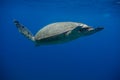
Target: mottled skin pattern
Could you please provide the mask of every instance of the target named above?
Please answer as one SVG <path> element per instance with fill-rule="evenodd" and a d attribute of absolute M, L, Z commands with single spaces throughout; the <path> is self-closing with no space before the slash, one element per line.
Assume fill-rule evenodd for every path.
<path fill-rule="evenodd" d="M 86 24 L 74 22 L 58 22 L 50 24 L 46 26 L 37 32 L 35 36 L 33 36 L 31 32 L 24 26 L 17 21 L 15 20 L 14 22 L 20 33 L 21 33 L 26 37 L 34 42 L 35 42 L 36 45 L 42 45 L 55 44 L 68 42 L 72 40 L 76 39 L 80 37 L 90 35 L 102 30 L 103 28 L 101 27 L 97 28 L 93 28 L 89 26 L 86 25 Z"/>

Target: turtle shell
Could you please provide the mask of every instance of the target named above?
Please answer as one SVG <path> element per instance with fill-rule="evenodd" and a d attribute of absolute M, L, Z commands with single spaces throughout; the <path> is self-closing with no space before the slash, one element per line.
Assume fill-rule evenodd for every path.
<path fill-rule="evenodd" d="M 35 36 L 35 40 L 40 40 L 45 38 L 49 38 L 50 37 L 59 35 L 68 31 L 70 31 L 77 27 L 77 26 L 81 26 L 82 28 L 83 24 L 82 23 L 72 22 L 56 22 L 58 23 L 53 23 L 46 26 L 37 32 Z M 84 25 L 85 25 L 85 24 L 84 23 Z"/>

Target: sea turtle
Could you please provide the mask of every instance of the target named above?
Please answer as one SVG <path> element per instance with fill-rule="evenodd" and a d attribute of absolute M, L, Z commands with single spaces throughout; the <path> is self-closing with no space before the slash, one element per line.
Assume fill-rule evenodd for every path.
<path fill-rule="evenodd" d="M 50 24 L 46 26 L 40 30 L 35 34 L 35 36 L 33 36 L 33 34 L 24 26 L 16 20 L 14 20 L 14 23 L 18 29 L 20 33 L 21 33 L 26 37 L 32 41 L 37 45 L 42 45 L 55 44 L 67 42 L 78 38 L 84 36 L 90 35 L 102 30 L 103 28 L 104 27 L 93 28 L 85 24 L 76 22 L 58 22 Z"/>

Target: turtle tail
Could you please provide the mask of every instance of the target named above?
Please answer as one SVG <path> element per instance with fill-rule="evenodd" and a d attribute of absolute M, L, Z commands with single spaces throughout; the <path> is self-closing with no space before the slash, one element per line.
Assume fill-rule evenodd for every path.
<path fill-rule="evenodd" d="M 20 23 L 18 22 L 20 21 L 15 20 L 13 21 L 17 28 L 20 33 L 24 35 L 24 36 L 32 41 L 35 41 L 34 38 L 33 34 L 24 26 Z"/>

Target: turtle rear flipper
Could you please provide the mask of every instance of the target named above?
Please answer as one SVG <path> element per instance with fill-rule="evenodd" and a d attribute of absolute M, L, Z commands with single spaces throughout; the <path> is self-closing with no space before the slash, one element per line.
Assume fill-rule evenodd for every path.
<path fill-rule="evenodd" d="M 14 23 L 18 29 L 21 34 L 22 34 L 27 38 L 33 41 L 35 41 L 34 38 L 33 34 L 29 31 L 26 27 L 19 23 L 19 21 L 15 20 L 14 19 Z"/>

